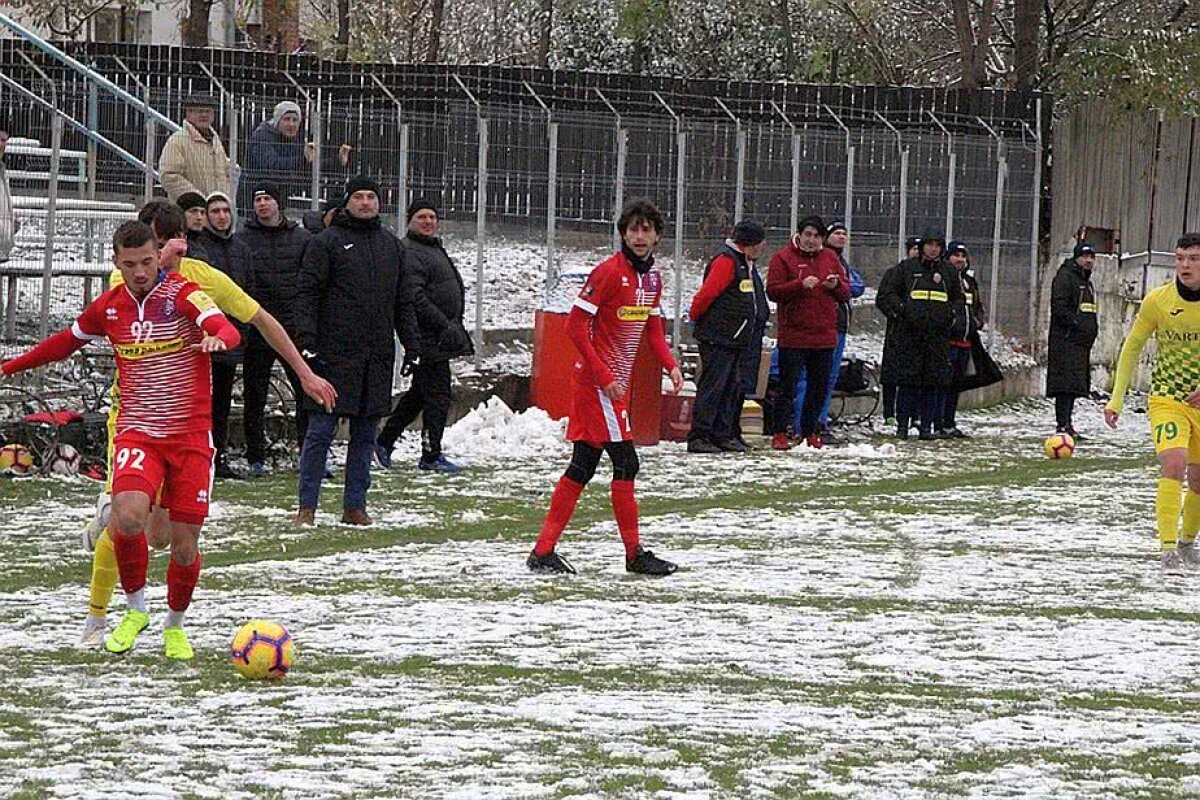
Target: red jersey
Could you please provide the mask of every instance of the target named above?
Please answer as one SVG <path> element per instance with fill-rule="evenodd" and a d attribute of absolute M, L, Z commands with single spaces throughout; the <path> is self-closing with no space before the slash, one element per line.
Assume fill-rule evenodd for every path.
<path fill-rule="evenodd" d="M 132 429 L 156 437 L 211 430 L 211 357 L 192 347 L 203 339 L 202 325 L 211 318 L 224 319 L 217 307 L 201 289 L 175 272 L 163 273 L 157 285 L 139 302 L 124 285 L 108 290 L 87 307 L 72 326 L 71 334 L 80 341 L 108 338 L 115 351 L 120 401 L 116 430 L 118 434 Z"/>
<path fill-rule="evenodd" d="M 638 348 L 649 324 L 653 321 L 649 342 L 665 369 L 676 366 L 663 337 L 660 302 L 663 286 L 661 274 L 653 268 L 643 274 L 636 271 L 622 252 L 617 252 L 592 271 L 574 306 L 589 315 L 588 336 L 595 354 L 584 352 L 583 357 L 576 365 L 577 378 L 582 383 L 603 388 L 616 381 L 623 390 L 628 389 Z"/>

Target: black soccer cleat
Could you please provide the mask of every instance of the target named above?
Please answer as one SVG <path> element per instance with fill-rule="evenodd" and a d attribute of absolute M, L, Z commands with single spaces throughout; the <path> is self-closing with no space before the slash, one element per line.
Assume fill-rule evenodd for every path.
<path fill-rule="evenodd" d="M 531 571 L 561 574 L 577 574 L 577 571 L 570 562 L 552 550 L 549 554 L 540 557 L 532 551 L 526 561 L 528 567 Z"/>
<path fill-rule="evenodd" d="M 639 547 L 635 558 L 626 562 L 626 568 L 627 572 L 647 575 L 660 576 L 670 575 L 677 571 L 678 565 L 657 557 L 650 551 Z"/>

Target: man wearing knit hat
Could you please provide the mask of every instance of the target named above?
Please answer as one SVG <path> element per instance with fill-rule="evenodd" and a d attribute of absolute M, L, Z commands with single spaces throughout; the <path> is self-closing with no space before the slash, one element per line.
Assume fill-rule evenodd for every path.
<path fill-rule="evenodd" d="M 1098 310 L 1095 290 L 1090 277 L 1096 258 L 1095 250 L 1083 241 L 1074 245 L 1072 256 L 1062 263 L 1053 281 L 1051 291 L 1051 316 L 1046 377 L 1046 395 L 1055 399 L 1056 431 L 1071 435 L 1077 442 L 1081 438 L 1073 426 L 1073 409 L 1076 398 L 1090 396 L 1090 351 L 1098 335 Z"/>
<path fill-rule="evenodd" d="M 366 506 L 377 421 L 390 410 L 397 331 L 408 354 L 415 345 L 416 328 L 411 307 L 400 294 L 402 252 L 399 240 L 380 223 L 380 186 L 367 176 L 357 176 L 347 183 L 344 207 L 335 211 L 331 226 L 311 239 L 304 255 L 297 296 L 297 333 L 305 359 L 338 390 L 338 400 L 332 412 L 304 401 L 311 415 L 301 454 L 296 525 L 314 523 L 326 459 L 339 417 L 348 417 L 349 431 L 341 521 L 346 524 L 371 525 Z"/>
<path fill-rule="evenodd" d="M 422 419 L 422 454 L 418 464 L 419 469 L 444 473 L 458 472 L 461 468 L 443 455 L 441 445 L 452 398 L 450 360 L 474 353 L 474 345 L 464 325 L 465 291 L 461 275 L 448 255 L 438 234 L 439 222 L 437 206 L 426 198 L 416 198 L 407 209 L 408 230 L 404 239 L 403 294 L 412 306 L 419 335 L 419 346 L 412 350 L 406 349 L 403 372 L 412 375 L 412 386 L 400 399 L 377 438 L 375 452 L 381 464 L 390 466 L 392 448 L 403 431 L 420 415 Z"/>
<path fill-rule="evenodd" d="M 752 351 L 761 349 L 761 335 L 769 310 L 764 282 L 755 264 L 765 247 L 766 230 L 761 223 L 745 219 L 736 224 L 730 237 L 721 244 L 706 268 L 703 283 L 693 299 L 688 315 L 695 323 L 695 337 L 699 343 L 701 367 L 688 442 L 688 453 L 746 452 L 747 446 L 736 436 L 743 397 L 740 390 L 742 365 Z M 751 342 L 759 331 L 757 343 Z"/>
<path fill-rule="evenodd" d="M 263 179 L 252 187 L 250 194 L 251 217 L 234 237 L 244 244 L 252 256 L 247 271 L 248 285 L 253 286 L 254 296 L 268 312 L 275 316 L 294 339 L 296 335 L 297 286 L 303 253 L 312 235 L 285 214 L 279 186 Z M 274 363 L 280 359 L 275 351 L 255 330 L 246 335 L 243 365 L 244 403 L 243 421 L 246 439 L 246 456 L 253 478 L 268 475 L 265 411 Z M 296 401 L 295 424 L 298 442 L 303 443 L 308 416 L 303 404 Z M 297 374 L 285 364 L 284 370 L 297 400 L 303 396 Z"/>
<path fill-rule="evenodd" d="M 280 207 L 285 210 L 288 197 L 306 194 L 311 188 L 312 175 L 310 166 L 316 157 L 318 144 L 314 142 L 304 142 L 300 136 L 301 122 L 301 108 L 294 101 L 282 101 L 274 107 L 271 117 L 258 125 L 250 136 L 245 167 L 241 180 L 238 196 L 240 208 L 249 209 L 252 201 L 251 190 L 263 180 L 274 181 L 281 189 Z M 344 142 L 339 148 L 338 157 L 343 168 L 348 164 L 352 148 Z"/>
<path fill-rule="evenodd" d="M 207 221 L 206 198 L 198 192 L 189 190 L 181 194 L 176 202 L 183 211 L 185 216 L 186 236 L 188 247 L 187 256 L 209 262 L 199 235 L 204 229 Z"/>

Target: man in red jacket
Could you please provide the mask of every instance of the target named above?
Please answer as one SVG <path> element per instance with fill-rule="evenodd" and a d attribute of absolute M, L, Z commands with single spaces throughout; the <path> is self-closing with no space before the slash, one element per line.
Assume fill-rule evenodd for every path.
<path fill-rule="evenodd" d="M 851 297 L 848 278 L 835 252 L 824 248 L 825 224 L 819 217 L 811 216 L 801 221 L 798 232 L 770 259 L 767 284 L 767 296 L 777 303 L 777 335 L 779 348 L 780 380 L 773 416 L 773 449 L 788 450 L 791 445 L 786 432 L 800 370 L 805 369 L 807 382 L 798 435 L 812 448 L 822 448 L 818 419 L 831 369 L 833 352 L 837 342 L 837 310 L 839 302 L 848 302 Z"/>

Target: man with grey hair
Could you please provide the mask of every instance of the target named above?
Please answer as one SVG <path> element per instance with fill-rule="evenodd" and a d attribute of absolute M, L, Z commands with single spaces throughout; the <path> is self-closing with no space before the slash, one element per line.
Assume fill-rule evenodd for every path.
<path fill-rule="evenodd" d="M 274 108 L 270 118 L 260 123 L 251 133 L 244 172 L 241 177 L 238 195 L 240 209 L 250 210 L 253 203 L 251 188 L 266 180 L 280 186 L 282 197 L 281 209 L 285 208 L 289 197 L 304 194 L 311 189 L 311 175 L 310 166 L 316 157 L 318 143 L 304 142 L 300 135 L 302 117 L 300 105 L 292 101 L 280 101 Z M 352 147 L 348 144 L 341 144 L 337 157 L 343 167 L 348 164 Z"/>

